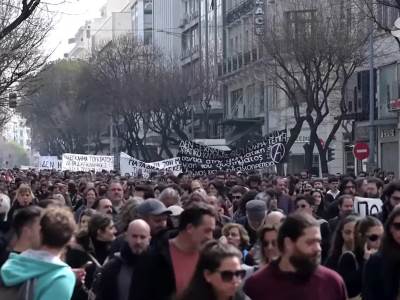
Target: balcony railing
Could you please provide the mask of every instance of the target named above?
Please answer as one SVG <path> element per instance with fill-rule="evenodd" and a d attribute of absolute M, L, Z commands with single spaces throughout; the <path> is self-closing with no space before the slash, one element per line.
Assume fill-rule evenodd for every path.
<path fill-rule="evenodd" d="M 241 2 L 226 13 L 226 22 L 228 25 L 241 18 L 241 16 L 249 14 L 254 8 L 255 6 L 255 0 L 244 0 Z"/>
<path fill-rule="evenodd" d="M 199 45 L 196 45 L 191 48 L 183 49 L 181 55 L 181 59 L 185 59 L 189 57 L 193 56 L 199 52 L 199 49 L 200 51 Z"/>
<path fill-rule="evenodd" d="M 256 48 L 251 50 L 244 53 L 239 53 L 227 58 L 222 62 L 218 64 L 218 75 L 221 76 L 226 75 L 230 73 L 235 72 L 250 64 L 259 60 L 262 56 L 262 51 Z"/>

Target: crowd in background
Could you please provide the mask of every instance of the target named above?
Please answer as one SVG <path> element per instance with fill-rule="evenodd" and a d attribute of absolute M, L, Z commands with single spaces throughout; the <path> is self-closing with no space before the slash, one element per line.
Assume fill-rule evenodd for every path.
<path fill-rule="evenodd" d="M 199 177 L 152 174 L 148 179 L 120 175 L 112 172 L 82 173 L 24 170 L 2 170 L 0 179 L 0 297 L 6 288 L 25 288 L 25 283 L 35 278 L 33 300 L 68 299 L 180 300 L 213 299 L 220 300 L 237 299 L 335 299 L 400 300 L 400 207 L 400 181 L 396 181 L 393 173 L 376 172 L 369 177 L 364 173 L 354 176 L 329 176 L 325 178 L 311 178 L 307 172 L 285 177 L 267 174 L 239 174 L 220 172 L 214 175 Z M 382 210 L 377 214 L 361 217 L 354 212 L 355 196 L 382 199 Z"/>

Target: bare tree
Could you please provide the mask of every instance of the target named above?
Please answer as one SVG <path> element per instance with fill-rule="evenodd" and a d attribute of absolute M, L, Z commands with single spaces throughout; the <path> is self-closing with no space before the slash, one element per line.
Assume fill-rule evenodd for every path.
<path fill-rule="evenodd" d="M 54 155 L 60 155 L 64 153 L 85 153 L 91 140 L 90 136 L 95 134 L 89 131 L 92 129 L 95 133 L 104 129 L 104 121 L 102 126 L 103 115 L 96 109 L 96 104 L 91 102 L 93 98 L 87 97 L 87 74 L 89 71 L 89 67 L 85 62 L 71 61 L 59 61 L 48 64 L 40 73 L 24 82 L 25 90 L 27 95 L 21 105 L 20 110 L 27 119 L 32 129 L 33 139 L 37 144 L 35 145 L 42 153 Z"/>
<path fill-rule="evenodd" d="M 38 72 L 45 63 L 47 56 L 42 53 L 41 49 L 44 43 L 45 38 L 51 29 L 52 21 L 51 15 L 44 10 L 38 10 L 40 0 L 22 1 L 6 0 L 0 2 L 0 106 L 2 107 L 0 111 L 0 119 L 6 121 L 9 114 L 6 108 L 8 105 L 8 94 L 12 92 L 17 92 L 21 91 L 23 87 L 21 83 L 30 75 Z M 0 127 L 4 124 L 0 123 Z"/>
<path fill-rule="evenodd" d="M 400 9 L 400 0 L 359 0 L 359 5 L 360 9 L 364 14 L 366 16 L 372 20 L 379 30 L 382 30 L 387 33 L 394 38 L 400 49 L 400 38 L 391 34 L 393 30 L 399 30 L 399 28 L 394 28 L 394 23 L 388 23 L 384 21 L 383 15 L 387 15 L 387 19 L 394 22 L 396 20 L 391 20 L 393 13 L 397 17 L 399 17 Z M 384 13 L 386 9 L 393 11 L 390 13 L 388 12 Z"/>
<path fill-rule="evenodd" d="M 314 147 L 318 148 L 323 173 L 328 173 L 327 151 L 343 121 L 345 115 L 347 111 L 345 97 L 346 86 L 357 67 L 361 65 L 365 58 L 364 47 L 367 35 L 364 19 L 360 19 L 354 0 L 330 0 L 324 1 L 290 0 L 280 2 L 275 15 L 267 25 L 262 41 L 267 55 L 265 60 L 269 76 L 274 79 L 276 85 L 286 96 L 296 124 L 290 130 L 290 136 L 287 146 L 288 154 L 306 122 L 310 130 L 310 144 L 306 152 L 306 161 L 311 162 Z M 319 131 L 328 120 L 332 123 L 332 128 L 322 143 Z"/>

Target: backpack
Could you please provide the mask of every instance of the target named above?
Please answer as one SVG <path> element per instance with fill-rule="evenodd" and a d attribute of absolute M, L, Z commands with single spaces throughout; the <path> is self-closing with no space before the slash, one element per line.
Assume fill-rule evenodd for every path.
<path fill-rule="evenodd" d="M 10 287 L 5 286 L 5 285 L 1 277 L 0 278 L 0 299 L 15 300 L 34 300 L 34 291 L 36 280 L 37 279 L 30 279 L 19 285 Z"/>

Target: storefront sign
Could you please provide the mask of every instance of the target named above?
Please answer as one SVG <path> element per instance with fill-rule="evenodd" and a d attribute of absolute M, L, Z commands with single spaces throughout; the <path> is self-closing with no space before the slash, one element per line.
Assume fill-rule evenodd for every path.
<path fill-rule="evenodd" d="M 394 128 L 390 128 L 386 129 L 381 129 L 380 133 L 380 137 L 382 138 L 386 138 L 395 137 L 396 135 L 396 129 Z"/>

